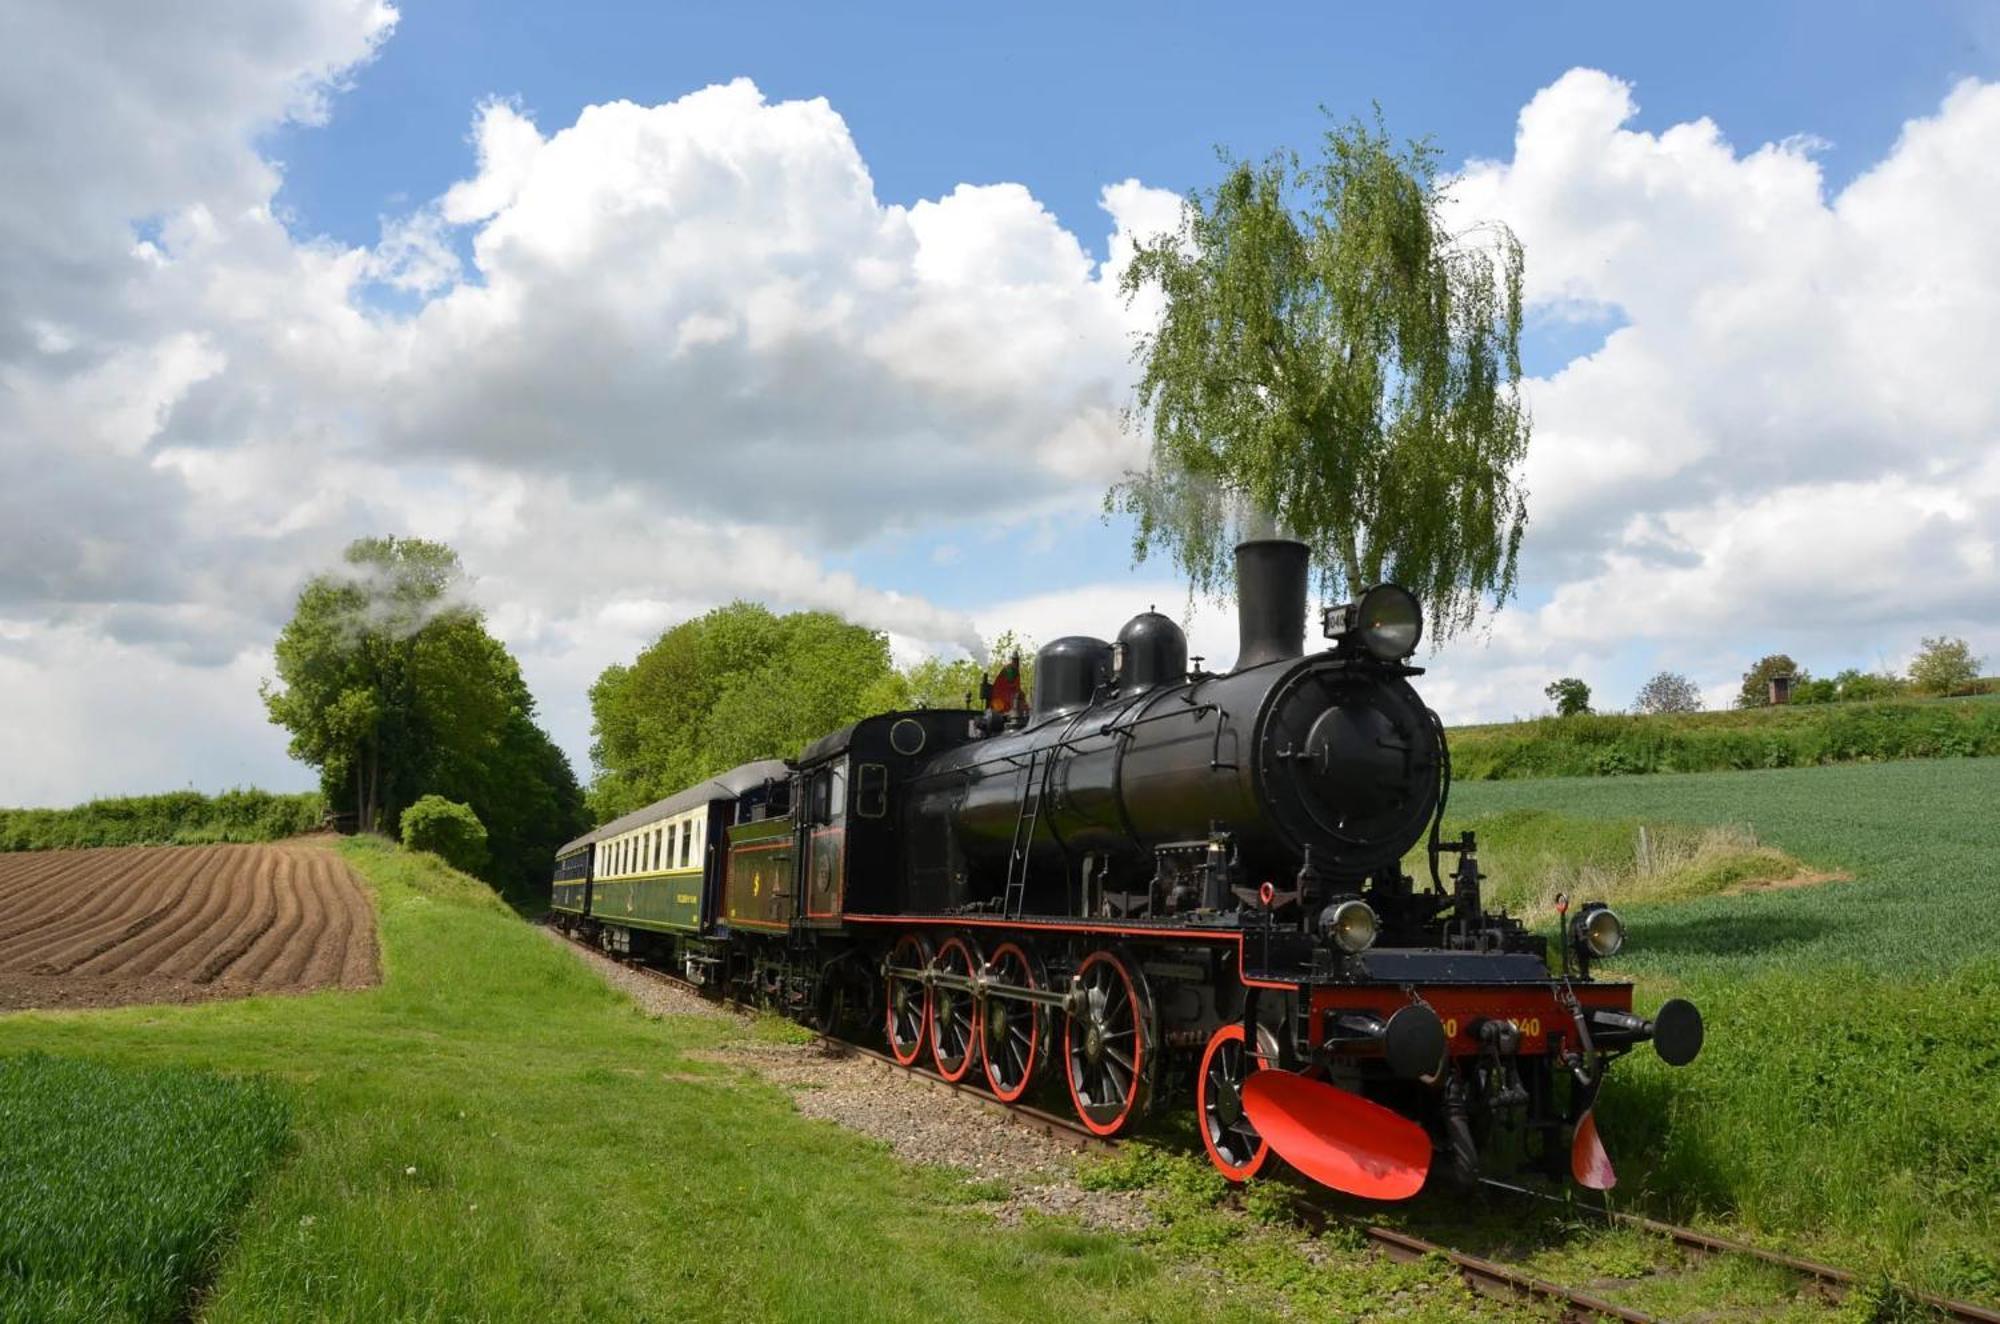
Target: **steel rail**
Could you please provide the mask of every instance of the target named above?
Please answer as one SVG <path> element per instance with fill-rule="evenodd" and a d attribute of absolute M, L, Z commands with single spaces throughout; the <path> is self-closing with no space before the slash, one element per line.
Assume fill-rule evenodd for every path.
<path fill-rule="evenodd" d="M 1679 1246 L 1709 1254 L 1737 1254 L 1792 1271 L 1842 1293 L 1862 1284 L 1863 1274 L 1736 1240 L 1618 1210 L 1588 1201 L 1567 1200 L 1539 1191 L 1490 1178 L 1481 1178 L 1481 1185 L 1569 1209 L 1587 1212 L 1614 1224 L 1635 1228 L 1666 1237 Z M 2000 1310 L 1898 1286 L 1892 1283 L 1893 1289 L 1950 1319 L 1971 1324 L 2000 1324 Z"/>

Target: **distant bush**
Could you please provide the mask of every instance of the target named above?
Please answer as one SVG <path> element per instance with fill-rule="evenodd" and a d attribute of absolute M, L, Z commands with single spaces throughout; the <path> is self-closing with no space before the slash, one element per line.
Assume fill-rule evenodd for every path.
<path fill-rule="evenodd" d="M 1923 639 L 1918 655 L 1910 665 L 1910 682 L 1921 694 L 1950 695 L 1974 692 L 1982 659 L 1971 654 L 1969 646 L 1964 639 L 1941 637 Z"/>
<path fill-rule="evenodd" d="M 427 793 L 404 811 L 401 817 L 402 841 L 406 848 L 433 853 L 460 871 L 476 874 L 485 867 L 488 857 L 487 831 L 470 806 Z"/>
<path fill-rule="evenodd" d="M 1634 707 L 1635 711 L 1648 714 L 1692 713 L 1701 710 L 1700 692 L 1686 676 L 1670 671 L 1662 671 L 1647 681 L 1636 696 Z"/>
<path fill-rule="evenodd" d="M 1451 734 L 1454 775 L 1473 780 L 1751 769 L 1861 761 L 2000 755 L 2000 703 L 1978 699 L 1932 701 L 1904 700 L 1662 716 L 1583 715 L 1459 731 Z"/>
<path fill-rule="evenodd" d="M 1545 696 L 1557 705 L 1557 716 L 1568 717 L 1590 713 L 1590 687 L 1579 677 L 1562 677 L 1545 687 Z"/>
<path fill-rule="evenodd" d="M 158 795 L 101 799 L 68 809 L 0 809 L 0 850 L 15 851 L 106 846 L 272 841 L 311 831 L 320 826 L 326 807 L 318 793 L 278 794 L 252 789 L 237 789 L 210 796 L 189 790 Z"/>

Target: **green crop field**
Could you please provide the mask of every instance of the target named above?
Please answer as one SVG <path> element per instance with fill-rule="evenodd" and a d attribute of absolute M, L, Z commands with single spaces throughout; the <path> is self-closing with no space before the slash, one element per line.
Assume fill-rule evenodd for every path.
<path fill-rule="evenodd" d="M 251 1186 L 277 1157 L 289 1130 L 285 1099 L 268 1086 L 176 1068 L 135 1070 L 36 1054 L 0 1060 L 0 1299 L 0 1319 L 44 1322 L 181 1319 L 221 1251 L 224 1237 Z"/>
<path fill-rule="evenodd" d="M 1603 1107 L 1607 1137 L 1625 1181 L 1619 1192 L 1675 1215 L 1723 1217 L 1756 1234 L 1817 1250 L 1838 1261 L 1890 1270 L 1934 1291 L 2000 1300 L 2000 907 L 2000 759 L 1965 759 L 1750 772 L 1461 784 L 1452 792 L 1451 828 L 1510 825 L 1533 813 L 1557 815 L 1556 831 L 1602 855 L 1608 835 L 1632 844 L 1639 824 L 1749 825 L 1761 841 L 1814 868 L 1852 876 L 1818 886 L 1625 907 L 1630 947 L 1610 968 L 1638 977 L 1642 1007 L 1677 993 L 1694 998 L 1708 1015 L 1709 1045 L 1695 1066 L 1675 1073 L 1641 1052 L 1614 1079 Z"/>

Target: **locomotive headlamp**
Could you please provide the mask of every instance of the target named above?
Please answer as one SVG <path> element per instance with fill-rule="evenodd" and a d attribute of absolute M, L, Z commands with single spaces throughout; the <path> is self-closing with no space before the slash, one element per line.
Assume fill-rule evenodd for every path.
<path fill-rule="evenodd" d="M 1357 601 L 1325 609 L 1322 619 L 1324 635 L 1334 640 L 1356 640 L 1371 654 L 1384 661 L 1400 661 L 1413 653 L 1421 639 L 1423 620 L 1421 608 L 1415 596 L 1397 584 L 1383 584 L 1370 589 Z"/>
<path fill-rule="evenodd" d="M 1604 959 L 1615 955 L 1622 948 L 1625 938 L 1624 924 L 1613 911 L 1599 902 L 1584 906 L 1572 925 L 1573 940 L 1579 952 L 1591 958 Z"/>
<path fill-rule="evenodd" d="M 1352 899 L 1336 903 L 1323 914 L 1322 927 L 1329 938 L 1343 950 L 1351 954 L 1356 954 L 1370 947 L 1376 939 L 1378 926 L 1375 912 L 1363 901 Z"/>

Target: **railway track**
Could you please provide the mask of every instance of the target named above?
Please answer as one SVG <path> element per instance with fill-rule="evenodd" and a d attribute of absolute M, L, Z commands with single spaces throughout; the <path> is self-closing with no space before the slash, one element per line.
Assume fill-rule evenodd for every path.
<path fill-rule="evenodd" d="M 1337 1223 L 1359 1232 L 1377 1252 L 1403 1262 L 1436 1255 L 1451 1263 L 1470 1288 L 1489 1297 L 1538 1301 L 1553 1306 L 1564 1321 L 1618 1320 L 1630 1324 L 1662 1324 L 1662 1318 L 1551 1280 L 1311 1201 L 1296 1206 L 1303 1221 L 1318 1230 Z M 1687 1250 L 1710 1255 L 1735 1254 L 1785 1269 L 1817 1285 L 1828 1297 L 1841 1297 L 1861 1284 L 1861 1276 L 1844 1269 L 1583 1201 L 1563 1200 L 1532 1189 L 1492 1179 L 1482 1179 L 1486 1188 L 1590 1214 L 1610 1223 L 1656 1234 Z M 952 1082 L 926 1067 L 902 1065 L 887 1054 L 821 1032 L 817 1041 L 825 1051 L 877 1065 L 931 1089 L 952 1093 L 1021 1126 L 1084 1151 L 1116 1152 L 1120 1142 L 1096 1135 L 1069 1118 L 1031 1106 L 1006 1104 L 970 1081 Z M 751 1016 L 759 1009 L 733 1000 L 713 998 L 710 991 L 683 978 L 633 960 L 615 957 L 563 934 L 579 948 L 610 959 L 645 977 Z M 1904 1295 L 1936 1313 L 1940 1319 L 1973 1324 L 2000 1324 L 2000 1310 L 1905 1289 Z"/>

